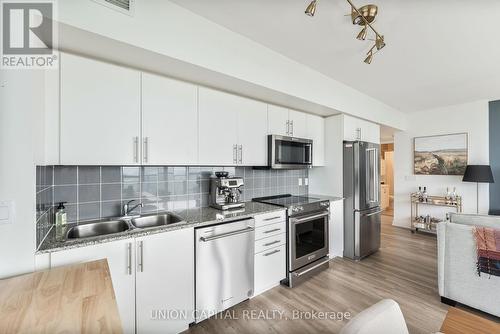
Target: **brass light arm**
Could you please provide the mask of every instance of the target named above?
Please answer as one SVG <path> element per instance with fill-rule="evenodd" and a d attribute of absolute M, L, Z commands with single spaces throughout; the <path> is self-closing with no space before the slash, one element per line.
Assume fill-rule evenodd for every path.
<path fill-rule="evenodd" d="M 383 39 L 382 35 L 380 35 L 377 31 L 366 19 L 358 9 L 352 2 L 351 0 L 346 0 L 351 6 L 354 10 L 361 18 L 365 23 L 365 24 L 369 26 L 374 33 L 380 38 Z"/>

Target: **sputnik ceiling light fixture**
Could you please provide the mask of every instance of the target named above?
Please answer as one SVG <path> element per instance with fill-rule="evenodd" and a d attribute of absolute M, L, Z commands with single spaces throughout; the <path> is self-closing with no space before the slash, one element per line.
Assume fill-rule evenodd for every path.
<path fill-rule="evenodd" d="M 374 54 L 376 53 L 386 46 L 383 35 L 380 34 L 372 25 L 378 12 L 378 6 L 371 4 L 358 8 L 353 4 L 351 0 L 346 0 L 351 7 L 351 17 L 352 23 L 363 27 L 356 37 L 359 40 L 366 40 L 368 33 L 368 27 L 375 35 L 375 43 L 367 53 L 367 58 L 363 61 L 368 64 L 371 64 Z M 305 10 L 305 14 L 312 17 L 315 15 L 317 6 L 318 0 L 312 0 Z"/>

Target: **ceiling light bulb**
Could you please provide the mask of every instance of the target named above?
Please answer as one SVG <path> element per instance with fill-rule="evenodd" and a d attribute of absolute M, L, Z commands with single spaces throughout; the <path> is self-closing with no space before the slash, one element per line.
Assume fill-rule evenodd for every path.
<path fill-rule="evenodd" d="M 376 41 L 376 46 L 377 50 L 380 50 L 387 45 L 385 43 L 384 41 L 384 37 L 382 36 L 377 36 Z"/>
<path fill-rule="evenodd" d="M 367 27 L 365 26 L 360 32 L 357 36 L 356 38 L 359 40 L 365 40 L 367 36 Z"/>
<path fill-rule="evenodd" d="M 371 64 L 371 63 L 373 59 L 373 53 L 371 50 L 368 55 L 364 61 L 367 64 Z"/>
<path fill-rule="evenodd" d="M 362 18 L 355 9 L 356 8 L 352 7 L 351 14 L 352 23 L 356 25 L 360 24 L 360 23 L 362 20 Z"/>
<path fill-rule="evenodd" d="M 305 14 L 312 17 L 315 13 L 317 4 L 317 0 L 313 0 L 307 7 L 305 11 Z"/>

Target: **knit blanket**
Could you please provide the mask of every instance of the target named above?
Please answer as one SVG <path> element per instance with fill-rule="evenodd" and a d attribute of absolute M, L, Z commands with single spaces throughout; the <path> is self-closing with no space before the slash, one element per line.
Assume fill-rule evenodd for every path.
<path fill-rule="evenodd" d="M 500 230 L 484 227 L 473 227 L 473 233 L 476 241 L 477 249 L 477 267 L 478 275 L 485 273 L 496 276 L 500 276 Z"/>

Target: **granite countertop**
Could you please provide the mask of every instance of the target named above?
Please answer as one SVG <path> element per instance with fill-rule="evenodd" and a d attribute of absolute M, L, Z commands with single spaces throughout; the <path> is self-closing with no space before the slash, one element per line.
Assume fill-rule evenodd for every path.
<path fill-rule="evenodd" d="M 123 232 L 95 237 L 62 241 L 56 241 L 55 228 L 52 228 L 46 238 L 37 251 L 36 254 L 48 253 L 113 241 L 118 240 L 166 232 L 179 229 L 204 226 L 216 223 L 226 223 L 241 219 L 248 218 L 261 214 L 276 211 L 282 211 L 284 208 L 277 206 L 262 203 L 252 202 L 245 202 L 245 208 L 228 211 L 223 211 L 208 207 L 196 208 L 172 212 L 183 218 L 183 222 L 173 224 L 164 226 L 141 229 L 134 229 Z M 78 224 L 68 224 L 67 229 L 68 229 Z"/>
<path fill-rule="evenodd" d="M 346 199 L 342 197 L 341 197 L 326 195 L 313 194 L 309 194 L 308 196 L 313 198 L 317 198 L 321 200 L 338 201 Z"/>

